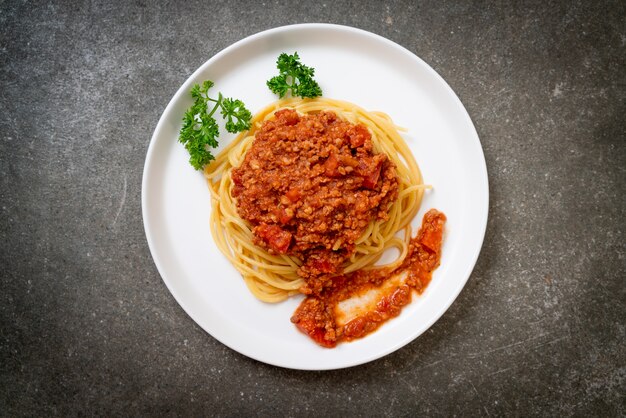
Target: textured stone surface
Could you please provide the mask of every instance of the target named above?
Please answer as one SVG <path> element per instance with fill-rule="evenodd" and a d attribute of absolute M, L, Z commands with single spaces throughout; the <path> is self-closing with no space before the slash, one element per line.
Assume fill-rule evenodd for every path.
<path fill-rule="evenodd" d="M 624 117 L 626 98 L 626 11 L 624 2 L 514 2 L 386 2 L 239 2 L 20 2 L 0 1 L 0 415 L 151 414 L 237 416 L 241 414 L 303 416 L 323 415 L 387 416 L 462 415 L 626 415 L 625 289 L 626 141 Z M 330 22 L 360 27 L 394 40 L 420 56 L 449 82 L 469 111 L 483 144 L 490 177 L 490 217 L 484 246 L 473 275 L 454 305 L 426 334 L 394 354 L 360 367 L 330 372 L 298 372 L 260 364 L 226 348 L 196 326 L 167 291 L 151 259 L 143 230 L 140 202 L 142 168 L 150 136 L 165 105 L 184 80 L 210 56 L 243 37 L 271 27 L 302 22 Z"/>

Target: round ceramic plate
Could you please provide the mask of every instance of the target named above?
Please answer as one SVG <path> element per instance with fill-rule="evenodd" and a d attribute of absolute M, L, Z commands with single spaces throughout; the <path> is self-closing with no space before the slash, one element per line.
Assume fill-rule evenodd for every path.
<path fill-rule="evenodd" d="M 465 109 L 453 91 L 435 71 L 408 50 L 378 35 L 348 27 L 324 24 L 304 24 L 276 28 L 243 39 L 212 57 L 188 78 L 170 101 L 155 130 L 148 149 L 143 175 L 142 194 L 143 217 L 148 243 L 156 265 L 167 287 L 189 316 L 215 338 L 236 351 L 263 362 L 288 368 L 316 370 L 343 368 L 371 361 L 399 349 L 423 333 L 447 310 L 468 280 L 482 246 L 488 215 L 488 181 L 484 157 L 477 133 Z M 426 210 L 436 208 L 444 212 L 448 219 L 441 263 L 426 291 L 403 310 L 401 314 L 367 337 L 329 349 L 322 348 L 296 329 L 289 319 L 302 298 L 296 297 L 278 304 L 262 303 L 252 296 L 238 273 L 216 247 L 210 232 L 210 195 L 202 173 L 189 166 L 187 152 L 177 140 L 184 112 L 192 103 L 189 92 L 193 84 L 209 79 L 215 82 L 214 92 L 241 99 L 253 113 L 278 98 L 266 87 L 266 80 L 277 74 L 275 63 L 280 52 L 299 53 L 302 62 L 316 69 L 315 77 L 323 89 L 324 96 L 353 102 L 366 109 L 385 111 L 399 125 L 409 129 L 404 136 L 421 167 L 425 182 L 435 188 L 425 194 L 420 211 L 413 224 L 416 231 Z M 223 131 L 219 140 L 222 147 L 234 137 Z"/>

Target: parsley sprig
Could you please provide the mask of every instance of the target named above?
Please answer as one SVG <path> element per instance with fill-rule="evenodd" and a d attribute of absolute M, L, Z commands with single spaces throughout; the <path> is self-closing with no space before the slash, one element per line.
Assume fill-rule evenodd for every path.
<path fill-rule="evenodd" d="M 315 70 L 301 63 L 296 51 L 292 56 L 285 53 L 280 54 L 277 60 L 277 67 L 280 73 L 279 75 L 274 77 L 267 81 L 267 85 L 272 92 L 279 95 L 282 99 L 290 89 L 293 97 L 299 96 L 303 98 L 312 98 L 322 96 L 322 91 L 319 85 L 313 78 Z"/>
<path fill-rule="evenodd" d="M 251 113 L 240 100 L 224 97 L 220 91 L 216 99 L 209 97 L 208 90 L 215 85 L 211 80 L 206 80 L 201 85 L 195 84 L 191 90 L 191 95 L 195 102 L 187 111 L 183 118 L 183 125 L 179 134 L 179 142 L 184 144 L 190 155 L 190 164 L 198 171 L 215 158 L 208 147 L 214 148 L 218 146 L 219 127 L 214 117 L 215 112 L 220 109 L 222 117 L 226 120 L 225 125 L 226 130 L 231 133 L 241 132 L 250 128 Z"/>

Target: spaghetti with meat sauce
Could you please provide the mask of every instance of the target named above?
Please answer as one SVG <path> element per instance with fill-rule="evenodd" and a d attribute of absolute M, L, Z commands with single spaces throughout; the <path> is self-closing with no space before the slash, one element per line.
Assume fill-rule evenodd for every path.
<path fill-rule="evenodd" d="M 370 132 L 365 126 L 338 119 L 335 113 L 326 111 L 302 116 L 292 108 L 276 111 L 273 118 L 264 122 L 255 135 L 255 139 L 240 166 L 232 169 L 233 194 L 239 215 L 253 226 L 254 243 L 264 247 L 272 254 L 284 254 L 296 256 L 304 262 L 296 271 L 306 282 L 299 290 L 304 294 L 319 293 L 331 277 L 341 272 L 341 266 L 354 252 L 356 242 L 372 220 L 387 219 L 389 206 L 398 196 L 398 181 L 395 164 L 383 153 L 374 153 Z"/>
<path fill-rule="evenodd" d="M 390 117 L 382 112 L 368 111 L 350 102 L 321 97 L 313 99 L 287 98 L 270 104 L 253 117 L 250 130 L 239 135 L 204 170 L 212 197 L 211 231 L 217 246 L 240 273 L 252 294 L 260 300 L 275 303 L 299 293 L 306 294 L 290 321 L 321 346 L 333 347 L 340 342 L 364 337 L 395 316 L 411 301 L 412 294 L 424 291 L 440 261 L 445 215 L 433 209 L 427 212 L 416 236 L 411 239 L 411 224 L 419 210 L 425 186 L 415 158 Z M 398 257 L 382 265 L 378 263 L 389 248 L 398 250 Z"/>

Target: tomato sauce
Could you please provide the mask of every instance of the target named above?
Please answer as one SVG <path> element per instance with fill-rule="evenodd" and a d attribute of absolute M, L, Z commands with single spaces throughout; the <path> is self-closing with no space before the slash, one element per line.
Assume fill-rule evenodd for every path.
<path fill-rule="evenodd" d="M 395 165 L 386 155 L 374 152 L 370 133 L 365 126 L 341 120 L 332 112 L 301 115 L 291 109 L 283 109 L 276 112 L 273 118 L 264 122 L 255 135 L 255 139 L 240 166 L 232 170 L 233 194 L 236 200 L 238 214 L 252 225 L 255 244 L 266 248 L 270 253 L 294 255 L 304 262 L 297 272 L 306 282 L 301 291 L 307 294 L 318 293 L 332 276 L 340 272 L 341 265 L 354 253 L 356 240 L 361 236 L 372 220 L 387 219 L 390 205 L 397 198 L 399 182 Z"/>
<path fill-rule="evenodd" d="M 421 294 L 430 282 L 434 270 L 439 266 L 444 228 L 446 216 L 433 208 L 424 215 L 421 227 L 416 236 L 410 240 L 408 254 L 402 264 L 395 269 L 383 268 L 357 271 L 353 273 L 335 276 L 319 294 L 309 295 L 302 302 L 291 319 L 296 326 L 321 346 L 331 348 L 336 346 L 339 342 L 357 339 L 372 333 L 388 320 L 399 315 L 404 307 L 411 302 L 413 293 Z M 370 300 L 357 310 L 357 314 L 348 319 L 340 305 L 351 299 L 359 297 Z"/>

